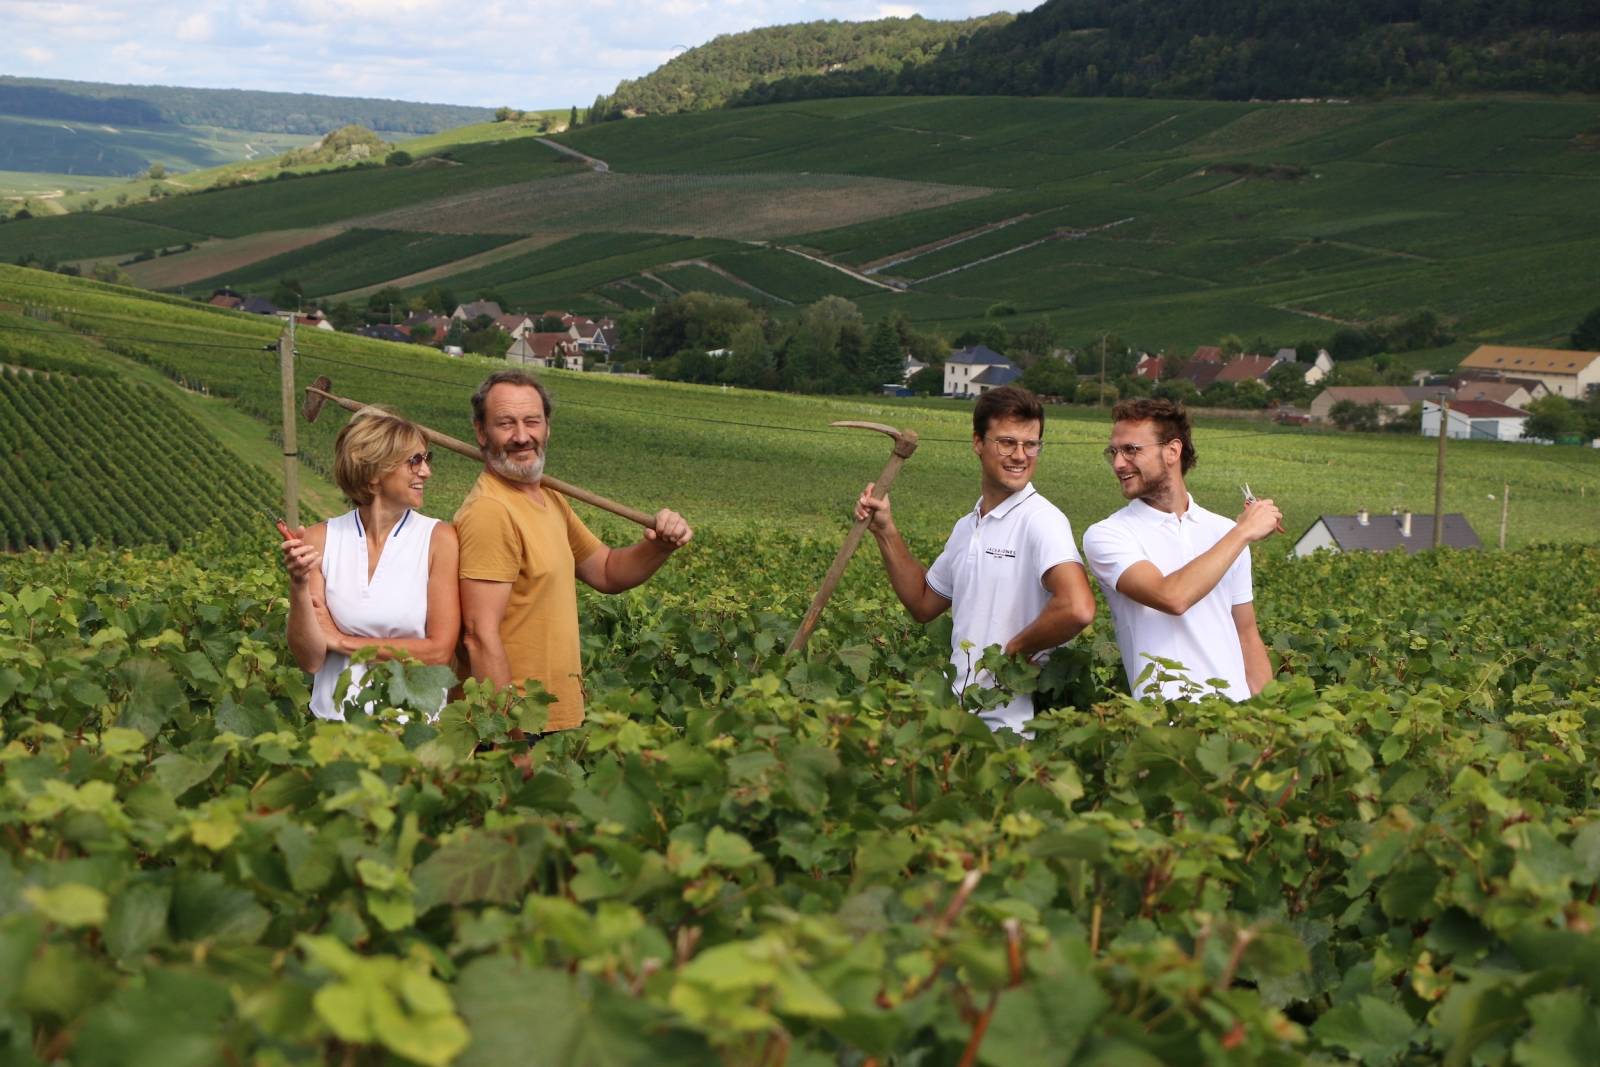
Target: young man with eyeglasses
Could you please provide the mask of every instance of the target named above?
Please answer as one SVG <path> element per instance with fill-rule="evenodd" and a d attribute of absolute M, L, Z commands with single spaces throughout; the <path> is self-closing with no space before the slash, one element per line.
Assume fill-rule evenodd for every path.
<path fill-rule="evenodd" d="M 470 675 L 504 687 L 536 679 L 557 699 L 550 708 L 546 732 L 578 727 L 584 716 L 576 594 L 577 580 L 603 593 L 620 592 L 643 583 L 681 546 L 690 542 L 693 532 L 679 514 L 662 508 L 643 540 L 614 550 L 592 534 L 562 496 L 541 483 L 550 433 L 551 397 L 541 382 L 520 370 L 502 370 L 488 376 L 472 397 L 473 423 L 486 466 L 453 519 L 460 539 L 459 585 L 465 658 Z"/>
<path fill-rule="evenodd" d="M 1094 619 L 1095 604 L 1067 517 L 1036 490 L 1031 481 L 1043 443 L 1044 408 L 1035 395 L 1024 389 L 1007 385 L 982 394 L 974 406 L 972 448 L 979 461 L 981 495 L 973 509 L 956 523 L 943 551 L 930 568 L 925 568 L 912 554 L 894 524 L 888 499 L 874 500 L 870 483 L 857 501 L 856 518 L 868 519 L 895 593 L 915 620 L 924 624 L 953 607 L 952 662 L 955 668 L 954 688 L 959 695 L 970 685 L 993 687 L 993 678 L 974 666 L 985 648 L 1000 644 L 1007 655 L 1038 659 L 1075 636 Z M 1035 711 L 1031 694 L 1020 694 L 1006 704 L 979 714 L 991 730 L 1009 729 L 1020 733 Z"/>
<path fill-rule="evenodd" d="M 1159 694 L 1171 700 L 1210 692 L 1209 679 L 1221 680 L 1221 692 L 1233 700 L 1244 700 L 1262 689 L 1273 673 L 1254 611 L 1249 546 L 1278 530 L 1282 514 L 1269 498 L 1251 501 L 1235 521 L 1196 505 L 1183 480 L 1196 461 L 1189 418 L 1181 405 L 1165 399 L 1140 398 L 1121 401 L 1113 409 L 1110 445 L 1103 451 L 1129 504 L 1086 530 L 1083 551 L 1110 608 L 1131 693 L 1141 697 L 1156 689 L 1155 672 L 1173 673 L 1152 663 L 1151 656 L 1182 663 L 1181 677 L 1167 677 L 1159 683 Z"/>

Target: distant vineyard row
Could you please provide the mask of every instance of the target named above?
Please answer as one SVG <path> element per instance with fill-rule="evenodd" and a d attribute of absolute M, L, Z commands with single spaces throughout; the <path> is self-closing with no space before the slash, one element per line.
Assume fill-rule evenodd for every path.
<path fill-rule="evenodd" d="M 174 547 L 220 517 L 234 517 L 271 505 L 276 492 L 267 478 L 244 465 L 153 387 L 102 378 L 87 379 L 6 369 L 0 376 L 0 465 L 8 472 L 0 489 L 0 546 L 9 551 L 62 545 L 163 543 Z"/>

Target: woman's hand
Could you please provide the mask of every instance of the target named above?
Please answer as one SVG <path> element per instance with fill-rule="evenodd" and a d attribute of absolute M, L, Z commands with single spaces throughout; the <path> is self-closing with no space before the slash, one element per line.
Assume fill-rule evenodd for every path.
<path fill-rule="evenodd" d="M 293 536 L 281 543 L 284 562 L 294 586 L 304 586 L 312 573 L 320 569 L 321 553 L 317 547 L 304 540 L 299 536 Z"/>

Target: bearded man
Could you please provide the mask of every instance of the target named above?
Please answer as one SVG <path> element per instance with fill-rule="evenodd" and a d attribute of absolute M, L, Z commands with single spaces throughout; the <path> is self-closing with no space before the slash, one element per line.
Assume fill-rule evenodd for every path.
<path fill-rule="evenodd" d="M 1110 442 L 1103 452 L 1128 506 L 1089 527 L 1083 538 L 1084 554 L 1110 609 L 1130 691 L 1136 696 L 1161 695 L 1168 699 L 1193 698 L 1215 689 L 1233 700 L 1244 700 L 1259 692 L 1272 676 L 1272 667 L 1258 627 L 1254 604 L 1249 546 L 1279 530 L 1282 514 L 1270 499 L 1250 500 L 1234 521 L 1200 507 L 1186 488 L 1185 477 L 1197 461 L 1189 416 L 1180 403 L 1158 398 L 1132 398 L 1113 407 Z M 1154 658 L 1177 662 L 1180 666 L 1158 670 Z"/>
<path fill-rule="evenodd" d="M 537 679 L 555 698 L 545 730 L 565 730 L 581 725 L 584 713 L 576 591 L 578 579 L 603 593 L 617 593 L 644 583 L 694 533 L 679 514 L 663 508 L 641 541 L 612 550 L 590 532 L 561 495 L 541 484 L 550 431 L 551 399 L 544 385 L 523 371 L 505 370 L 489 375 L 472 396 L 473 423 L 486 466 L 453 519 L 460 542 L 459 580 L 465 665 L 470 675 L 506 688 Z"/>

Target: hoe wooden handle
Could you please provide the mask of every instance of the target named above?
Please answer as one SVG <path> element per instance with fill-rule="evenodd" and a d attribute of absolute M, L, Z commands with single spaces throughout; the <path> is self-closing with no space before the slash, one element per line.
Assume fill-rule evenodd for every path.
<path fill-rule="evenodd" d="M 655 517 L 549 475 L 543 475 L 540 483 L 570 498 L 578 500 L 619 516 L 651 530 L 655 529 Z M 483 453 L 479 448 L 419 423 L 418 427 L 429 441 L 478 462 L 483 463 Z M 307 395 L 315 395 L 351 411 L 358 411 L 367 406 L 348 398 L 337 396 L 315 386 L 306 388 Z"/>

